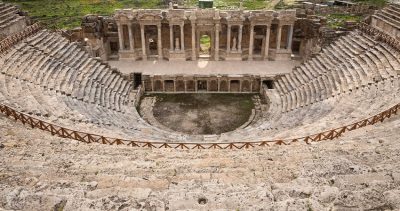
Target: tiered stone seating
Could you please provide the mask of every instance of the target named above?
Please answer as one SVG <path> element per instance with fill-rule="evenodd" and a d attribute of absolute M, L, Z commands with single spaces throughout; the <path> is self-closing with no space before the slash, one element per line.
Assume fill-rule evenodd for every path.
<path fill-rule="evenodd" d="M 19 9 L 15 6 L 14 5 L 1 2 L 0 3 L 0 30 L 1 30 L 24 18 L 23 16 L 18 15 Z"/>
<path fill-rule="evenodd" d="M 25 21 L 25 17 L 18 14 L 20 11 L 17 7 L 11 4 L 4 3 L 0 1 L 0 40 L 4 39 L 6 37 L 23 29 L 26 25 Z"/>
<path fill-rule="evenodd" d="M 390 5 L 377 12 L 373 17 L 382 21 L 398 30 L 400 30 L 400 5 L 398 4 L 390 4 Z"/>
<path fill-rule="evenodd" d="M 400 59 L 396 50 L 384 43 L 375 41 L 369 36 L 358 31 L 356 31 L 344 36 L 328 47 L 324 49 L 320 54 L 293 70 L 292 73 L 284 75 L 276 81 L 275 85 L 281 97 L 282 112 L 286 112 L 301 107 L 306 106 L 337 95 L 360 88 L 378 81 L 396 77 L 400 68 Z"/>
<path fill-rule="evenodd" d="M 189 150 L 133 148 L 129 146 L 112 146 L 97 144 L 88 144 L 52 136 L 36 129 L 30 130 L 18 123 L 0 116 L 1 157 L 0 162 L 2 178 L 0 182 L 0 198 L 2 209 L 9 210 L 189 210 L 364 210 L 380 210 L 384 207 L 393 210 L 400 209 L 399 194 L 399 163 L 400 115 L 382 123 L 350 132 L 336 140 L 322 142 L 306 146 L 302 145 L 276 146 L 246 150 Z"/>
<path fill-rule="evenodd" d="M 88 56 L 75 44 L 68 44 L 61 36 L 42 31 L 18 44 L 0 59 L 2 70 L 0 95 L 2 102 L 17 109 L 62 126 L 80 131 L 134 140 L 198 142 L 204 140 L 203 136 L 186 135 L 163 130 L 149 125 L 139 115 L 133 105 L 127 105 L 130 84 L 107 66 Z M 383 43 L 375 42 L 356 32 L 353 37 L 344 37 L 321 54 L 305 63 L 291 73 L 283 76 L 276 84 L 277 89 L 267 94 L 271 102 L 269 111 L 247 127 L 219 135 L 215 141 L 252 141 L 306 135 L 352 123 L 356 120 L 366 118 L 387 108 L 398 102 L 400 87 L 395 70 L 400 67 L 398 51 Z M 357 44 L 342 51 L 332 49 L 345 46 L 344 42 Z M 283 108 L 300 108 L 281 113 Z M 337 61 L 339 58 L 348 63 L 340 65 Z M 54 39 L 62 40 L 57 45 Z M 345 55 L 353 59 L 345 59 Z M 381 81 L 378 76 L 386 79 Z M 359 88 L 354 88 L 350 91 L 350 86 Z"/>
<path fill-rule="evenodd" d="M 324 131 L 350 124 L 378 113 L 398 103 L 400 98 L 400 82 L 399 78 L 391 78 L 352 91 L 323 100 L 301 108 L 282 113 L 278 93 L 274 91 L 269 91 L 268 96 L 271 101 L 270 110 L 266 113 L 265 118 L 260 120 L 258 123 L 241 130 L 238 129 L 232 132 L 221 135 L 221 140 L 226 141 L 236 140 L 236 137 L 241 137 L 241 141 L 268 140 L 278 140 L 282 139 L 302 137 L 313 134 L 317 131 Z"/>
<path fill-rule="evenodd" d="M 107 65 L 100 62 L 92 58 L 75 43 L 70 43 L 59 35 L 44 30 L 28 38 L 14 47 L 9 53 L 2 57 L 1 62 L 3 67 L 1 71 L 8 76 L 30 82 L 46 89 L 53 90 L 80 100 L 102 106 L 122 112 L 122 105 L 126 104 L 129 93 L 132 87 L 119 73 L 113 70 Z"/>
<path fill-rule="evenodd" d="M 1 102 L 22 111 L 58 125 L 79 131 L 93 133 L 111 137 L 138 140 L 157 141 L 190 142 L 209 141 L 206 136 L 180 134 L 158 128 L 148 124 L 141 118 L 133 105 L 129 104 L 132 86 L 123 76 L 106 64 L 91 57 L 76 43 L 71 43 L 59 35 L 46 30 L 42 30 L 17 44 L 6 53 L 0 56 L 0 98 Z M 296 68 L 290 74 L 282 75 L 275 83 L 276 90 L 268 91 L 266 94 L 271 102 L 269 110 L 257 115 L 257 120 L 246 126 L 218 136 L 212 139 L 219 142 L 267 140 L 303 136 L 346 125 L 380 112 L 398 103 L 400 88 L 398 76 L 400 72 L 400 52 L 389 45 L 359 31 L 355 31 L 342 37 L 315 57 Z"/>

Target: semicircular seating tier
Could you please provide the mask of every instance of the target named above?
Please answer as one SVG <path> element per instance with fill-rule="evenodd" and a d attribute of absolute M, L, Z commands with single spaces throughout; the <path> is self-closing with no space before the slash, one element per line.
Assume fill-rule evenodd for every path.
<path fill-rule="evenodd" d="M 270 101 L 269 108 L 255 121 L 243 128 L 211 137 L 207 136 L 182 134 L 163 130 L 150 125 L 141 118 L 133 105 L 135 94 L 132 85 L 118 71 L 111 69 L 108 65 L 90 57 L 77 43 L 71 43 L 60 35 L 46 30 L 42 30 L 12 47 L 8 52 L 0 56 L 1 73 L 0 78 L 0 96 L 1 102 L 18 110 L 52 123 L 74 130 L 118 138 L 149 141 L 184 142 L 213 141 L 223 142 L 268 140 L 300 137 L 347 125 L 366 118 L 389 108 L 399 102 L 400 90 L 400 82 L 398 78 L 400 71 L 400 52 L 387 44 L 359 31 L 355 31 L 341 38 L 326 48 L 318 55 L 295 68 L 292 73 L 284 75 L 275 83 L 276 90 L 267 90 Z"/>
<path fill-rule="evenodd" d="M 25 16 L 22 16 L 18 14 L 20 11 L 16 6 L 12 4 L 4 3 L 0 1 L 0 40 L 11 34 L 21 30 L 26 26 L 25 21 Z"/>

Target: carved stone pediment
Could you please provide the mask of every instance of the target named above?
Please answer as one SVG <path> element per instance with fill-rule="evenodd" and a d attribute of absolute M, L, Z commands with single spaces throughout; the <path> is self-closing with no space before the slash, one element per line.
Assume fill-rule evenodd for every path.
<path fill-rule="evenodd" d="M 180 10 L 182 9 L 177 10 L 176 9 L 172 10 L 168 10 L 167 15 L 167 17 L 166 17 L 169 22 L 177 23 L 181 22 L 182 24 L 183 22 L 186 18 L 185 14 L 185 10 Z"/>
<path fill-rule="evenodd" d="M 236 11 L 228 11 L 227 14 L 226 21 L 227 19 L 228 23 L 230 22 L 239 23 L 243 22 L 245 19 L 243 12 L 243 11 L 238 10 Z"/>
<path fill-rule="evenodd" d="M 296 15 L 296 11 L 294 10 L 283 10 L 285 11 L 280 11 L 277 19 L 278 19 L 280 24 L 283 25 L 292 25 L 297 20 Z"/>
<path fill-rule="evenodd" d="M 157 22 L 161 21 L 163 17 L 162 15 L 162 11 L 160 10 L 139 10 L 138 12 L 137 19 L 140 21 L 157 21 Z"/>
<path fill-rule="evenodd" d="M 197 19 L 209 19 L 209 20 L 214 18 L 215 14 L 215 10 L 213 9 L 198 9 L 197 11 L 196 9 L 195 15 Z"/>
<path fill-rule="evenodd" d="M 117 10 L 114 16 L 115 19 L 121 21 L 125 21 L 132 20 L 134 19 L 136 15 L 132 10 L 128 9 L 124 10 Z"/>
<path fill-rule="evenodd" d="M 254 24 L 269 25 L 270 25 L 272 21 L 274 18 L 274 11 L 270 10 L 263 11 L 259 10 L 261 11 L 251 11 L 249 15 L 249 19 L 253 25 Z"/>

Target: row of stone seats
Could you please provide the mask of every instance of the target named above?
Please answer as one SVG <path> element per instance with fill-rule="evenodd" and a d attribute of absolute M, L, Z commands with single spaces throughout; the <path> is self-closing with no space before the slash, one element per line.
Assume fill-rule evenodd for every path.
<path fill-rule="evenodd" d="M 400 95 L 400 82 L 399 78 L 391 78 L 391 79 L 380 81 L 371 85 L 362 87 L 353 91 L 324 100 L 302 108 L 279 114 L 274 114 L 273 110 L 276 110 L 273 105 L 277 102 L 271 104 L 272 110 L 268 113 L 273 115 L 260 121 L 258 125 L 253 125 L 242 130 L 237 130 L 223 135 L 222 140 L 232 140 L 236 137 L 242 137 L 242 141 L 253 141 L 262 138 L 265 140 L 275 140 L 302 137 L 324 131 L 350 124 L 363 119 L 370 117 L 399 103 Z M 273 96 L 274 92 L 270 92 L 268 96 Z"/>
<path fill-rule="evenodd" d="M 102 63 L 90 57 L 75 44 L 71 44 L 60 36 L 44 30 L 12 48 L 7 54 L 0 56 L 1 73 L 0 78 L 0 98 L 1 102 L 49 122 L 80 131 L 135 140 L 198 142 L 202 137 L 169 132 L 153 127 L 142 120 L 133 106 L 127 106 L 123 95 L 119 90 L 125 90 L 128 83 L 119 82 L 122 78 Z M 383 43 L 376 42 L 367 36 L 356 32 L 353 37 L 344 37 L 327 49 L 320 55 L 301 66 L 301 70 L 285 76 L 276 83 L 276 92 L 268 93 L 271 100 L 270 116 L 259 120 L 259 123 L 221 135 L 217 141 L 252 141 L 306 135 L 345 125 L 370 116 L 388 108 L 398 102 L 400 90 L 397 75 L 400 65 L 398 51 Z M 303 105 L 302 109 L 292 109 L 284 114 L 280 112 L 281 99 L 287 99 L 286 105 Z M 106 87 L 111 87 L 109 92 L 115 95 L 107 94 Z M 341 66 L 337 60 L 346 62 Z"/>
<path fill-rule="evenodd" d="M 2 181 L 0 179 L 0 198 L 3 208 L 9 210 L 52 210 L 61 209 L 58 202 L 65 200 L 62 210 L 107 210 L 120 207 L 126 210 L 135 210 L 139 207 L 144 210 L 302 210 L 350 210 L 378 210 L 385 206 L 395 210 L 400 208 L 400 204 L 396 197 L 399 193 L 399 138 L 400 116 L 395 116 L 388 121 L 349 133 L 337 140 L 323 142 L 306 146 L 302 145 L 280 146 L 247 150 L 180 150 L 168 149 L 150 150 L 120 146 L 116 147 L 96 144 L 85 144 L 52 136 L 39 130 L 28 130 L 19 123 L 0 117 L 0 134 L 4 147 L 1 152 Z M 199 203 L 200 198 L 206 200 L 206 204 Z"/>
<path fill-rule="evenodd" d="M 43 30 L 35 35 L 28 38 L 14 47 L 10 52 L 0 58 L 0 63 L 3 67 L 1 71 L 9 76 L 22 79 L 51 90 L 65 94 L 86 102 L 96 104 L 122 112 L 122 105 L 126 104 L 130 92 L 132 88 L 131 83 L 124 79 L 122 75 L 111 69 L 108 65 L 104 64 L 97 60 L 92 58 L 75 43 L 70 43 L 58 34 Z"/>
<path fill-rule="evenodd" d="M 79 131 L 87 132 L 112 137 L 127 138 L 137 140 L 175 140 L 188 141 L 185 135 L 180 134 L 176 134 L 153 127 L 143 120 L 137 112 L 133 105 L 125 105 L 122 113 L 99 105 L 86 102 L 61 93 L 54 90 L 47 89 L 39 84 L 32 83 L 21 78 L 14 77 L 4 74 L 0 74 L 0 101 L 3 103 L 23 112 L 34 116 L 45 121 Z M 193 139 L 198 141 L 200 139 Z"/>
<path fill-rule="evenodd" d="M 400 5 L 398 4 L 391 4 L 387 7 L 386 7 L 379 11 L 374 14 L 374 18 L 376 18 L 400 30 Z"/>
<path fill-rule="evenodd" d="M 19 15 L 18 16 L 19 9 L 15 6 L 11 4 L 7 4 L 2 2 L 0 2 L 0 30 L 11 25 L 12 24 L 22 19 L 23 19 L 23 17 Z"/>
<path fill-rule="evenodd" d="M 85 102 L 44 87 L 39 84 L 32 83 L 20 77 L 11 76 L 3 74 L 3 78 L 1 84 L 5 86 L 1 92 L 4 96 L 5 102 L 22 111 L 39 116 L 48 121 L 73 129 L 115 137 L 128 138 L 139 140 L 192 141 L 198 140 L 198 137 L 175 134 L 157 129 L 147 125 L 139 116 L 133 107 L 127 108 L 124 114 L 98 105 Z M 390 106 L 393 99 L 399 99 L 395 97 L 391 100 L 378 98 L 391 95 L 387 93 L 383 93 L 367 96 L 367 99 L 372 99 L 373 101 L 367 104 L 360 104 L 367 101 L 362 96 L 356 93 L 369 87 L 367 86 L 349 93 L 347 98 L 342 95 L 338 95 L 333 98 L 313 104 L 304 108 L 295 110 L 284 114 L 275 113 L 270 120 L 261 120 L 261 124 L 255 124 L 254 126 L 222 135 L 220 140 L 229 141 L 258 140 L 263 137 L 272 138 L 279 135 L 280 132 L 285 131 L 284 134 L 299 134 L 290 131 L 307 132 L 310 134 L 325 129 L 331 129 L 332 125 L 321 124 L 319 118 L 331 116 L 331 118 L 340 120 L 345 118 L 349 113 L 338 114 L 331 111 L 335 106 L 338 107 L 338 111 L 348 111 L 357 107 L 365 109 L 371 108 L 375 110 L 365 113 L 372 114 L 376 114 L 373 112 L 384 110 L 384 107 L 378 106 L 370 106 L 371 103 L 383 103 L 387 106 Z M 348 105 L 345 102 L 352 99 L 357 99 L 361 106 L 356 103 Z M 370 116 L 362 113 L 353 118 L 358 119 Z M 300 129 L 308 122 L 311 129 L 306 130 Z M 336 121 L 336 125 L 340 126 L 347 123 L 345 122 Z M 398 52 L 392 49 L 392 53 L 398 58 Z M 388 89 L 394 92 L 398 92 L 397 89 Z M 388 90 L 386 88 L 377 90 Z M 368 94 L 373 92 L 367 90 Z M 278 110 L 274 108 L 269 111 Z M 269 129 L 274 127 L 274 131 Z"/>
<path fill-rule="evenodd" d="M 343 95 L 337 96 L 301 109 L 297 109 L 286 113 L 277 121 L 274 121 L 272 127 L 279 128 L 279 132 L 274 135 L 275 138 L 281 138 L 305 136 L 316 132 L 317 131 L 323 131 L 342 126 L 347 125 L 374 115 L 398 103 L 400 98 L 400 80 L 397 78 L 378 82 L 368 86 L 366 86 Z M 290 130 L 283 130 L 286 129 L 290 128 Z"/>
<path fill-rule="evenodd" d="M 353 90 L 381 80 L 396 77 L 400 68 L 400 58 L 397 51 L 385 43 L 376 42 L 367 35 L 355 32 L 347 36 L 344 36 L 330 46 L 324 49 L 323 52 L 295 69 L 292 73 L 284 75 L 275 82 L 275 86 L 281 96 L 282 113 L 301 107 Z"/>
<path fill-rule="evenodd" d="M 170 141 L 200 141 L 198 137 L 194 136 L 177 134 L 160 130 L 149 125 L 140 118 L 134 107 L 127 108 L 124 114 L 98 105 L 85 102 L 26 81 L 2 74 L 0 78 L 0 91 L 1 101 L 22 111 L 58 125 L 81 131 L 113 137 L 127 138 L 135 140 Z M 253 141 L 263 139 L 285 138 L 291 136 L 307 135 L 348 124 L 360 119 L 368 117 L 392 106 L 400 98 L 400 84 L 398 78 L 394 78 L 376 83 L 317 103 L 285 113 L 272 112 L 279 109 L 275 106 L 280 104 L 271 103 L 272 108 L 270 109 L 272 116 L 268 119 L 260 119 L 259 123 L 244 129 L 240 129 L 221 135 L 219 141 Z M 276 92 L 276 96 L 274 102 L 280 98 Z M 271 99 L 273 94 L 269 93 Z"/>

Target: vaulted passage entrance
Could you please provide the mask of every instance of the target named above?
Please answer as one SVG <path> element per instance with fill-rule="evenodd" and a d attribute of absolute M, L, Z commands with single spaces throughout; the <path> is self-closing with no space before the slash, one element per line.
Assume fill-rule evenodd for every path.
<path fill-rule="evenodd" d="M 211 36 L 208 35 L 208 33 L 202 34 L 199 40 L 199 46 L 200 44 L 199 53 L 199 58 L 206 59 L 210 59 L 211 57 Z"/>

